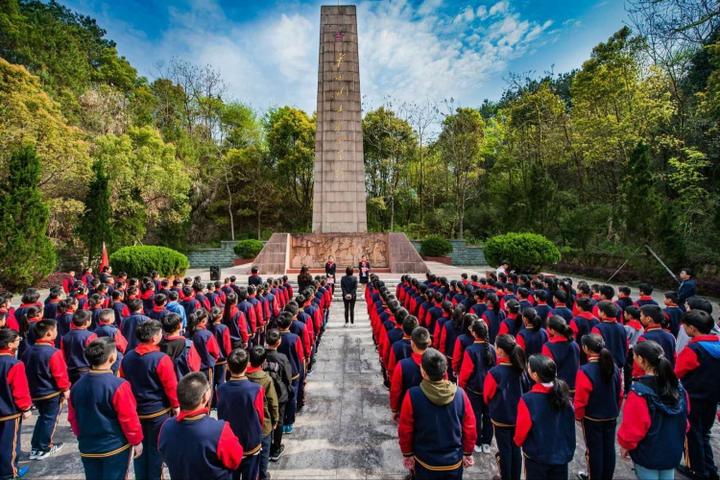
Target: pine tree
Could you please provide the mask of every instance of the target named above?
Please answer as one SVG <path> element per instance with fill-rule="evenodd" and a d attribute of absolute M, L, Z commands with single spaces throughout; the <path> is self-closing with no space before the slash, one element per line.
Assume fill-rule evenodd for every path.
<path fill-rule="evenodd" d="M 0 283 L 3 287 L 11 290 L 20 291 L 32 285 L 52 272 L 56 268 L 57 258 L 55 248 L 47 235 L 49 220 L 49 209 L 42 197 L 39 187 L 41 167 L 33 145 L 27 145 L 15 151 L 8 162 L 8 176 L 0 189 L 0 258 Z"/>
<path fill-rule="evenodd" d="M 110 223 L 112 213 L 110 202 L 109 180 L 102 161 L 96 161 L 93 165 L 94 176 L 89 186 L 89 190 L 85 199 L 85 208 L 77 229 L 78 233 L 88 249 L 88 258 L 90 262 L 100 256 L 103 242 L 111 243 L 112 231 Z"/>

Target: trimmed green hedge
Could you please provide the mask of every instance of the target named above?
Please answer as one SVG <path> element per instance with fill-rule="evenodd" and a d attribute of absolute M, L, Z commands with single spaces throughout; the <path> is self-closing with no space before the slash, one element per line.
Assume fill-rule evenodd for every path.
<path fill-rule="evenodd" d="M 485 242 L 484 251 L 488 264 L 498 266 L 502 260 L 509 260 L 512 269 L 520 273 L 538 273 L 543 267 L 558 263 L 560 259 L 560 252 L 554 243 L 542 235 L 530 233 L 509 233 L 492 237 Z"/>
<path fill-rule="evenodd" d="M 112 267 L 115 272 L 125 271 L 129 276 L 138 278 L 148 275 L 153 271 L 157 271 L 162 276 L 178 276 L 183 274 L 189 267 L 189 262 L 187 256 L 170 248 L 158 246 L 128 246 L 115 251 L 110 257 L 110 262 Z"/>
<path fill-rule="evenodd" d="M 259 254 L 262 249 L 264 245 L 262 241 L 251 239 L 239 241 L 234 247 L 234 252 L 240 257 L 244 259 L 250 259 L 254 258 Z"/>
<path fill-rule="evenodd" d="M 421 241 L 421 253 L 423 256 L 436 257 L 446 256 L 452 252 L 453 248 L 452 244 L 447 239 L 437 236 L 430 236 Z"/>

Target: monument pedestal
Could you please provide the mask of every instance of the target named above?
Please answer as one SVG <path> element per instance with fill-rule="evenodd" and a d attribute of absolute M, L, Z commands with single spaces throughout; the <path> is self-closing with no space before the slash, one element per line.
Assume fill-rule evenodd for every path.
<path fill-rule="evenodd" d="M 338 275 L 342 275 L 344 268 L 351 265 L 356 269 L 362 255 L 366 255 L 373 270 L 404 274 L 409 273 L 424 273 L 428 270 L 423 260 L 404 233 L 343 233 L 323 234 L 307 233 L 299 234 L 277 233 L 272 236 L 256 259 L 255 264 L 263 275 L 275 275 L 298 271 L 303 266 L 308 266 L 311 270 L 324 271 L 324 266 L 329 256 L 334 256 L 338 271 Z"/>

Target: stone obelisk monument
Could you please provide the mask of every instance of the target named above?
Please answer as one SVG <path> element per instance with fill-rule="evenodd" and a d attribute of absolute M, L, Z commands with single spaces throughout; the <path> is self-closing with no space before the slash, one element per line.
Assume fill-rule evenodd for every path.
<path fill-rule="evenodd" d="M 317 110 L 316 143 L 314 174 L 313 215 L 313 233 L 274 233 L 254 262 L 263 274 L 294 273 L 304 265 L 321 272 L 329 255 L 333 255 L 340 267 L 357 264 L 362 255 L 367 256 L 374 271 L 399 273 L 426 272 L 427 267 L 404 233 L 367 233 L 367 224 L 359 68 L 357 22 L 355 6 L 321 6 Z"/>
<path fill-rule="evenodd" d="M 316 155 L 314 170 L 313 216 L 313 233 L 367 233 L 365 176 L 364 172 L 357 26 L 356 9 L 355 5 L 321 6 L 317 104 Z"/>

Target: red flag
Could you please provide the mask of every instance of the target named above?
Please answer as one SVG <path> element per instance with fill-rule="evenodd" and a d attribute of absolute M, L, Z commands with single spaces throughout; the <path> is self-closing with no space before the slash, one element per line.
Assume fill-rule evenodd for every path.
<path fill-rule="evenodd" d="M 109 260 L 108 253 L 106 247 L 105 242 L 103 242 L 102 249 L 102 254 L 101 261 L 99 266 L 99 270 L 102 274 L 104 268 L 110 265 Z"/>

